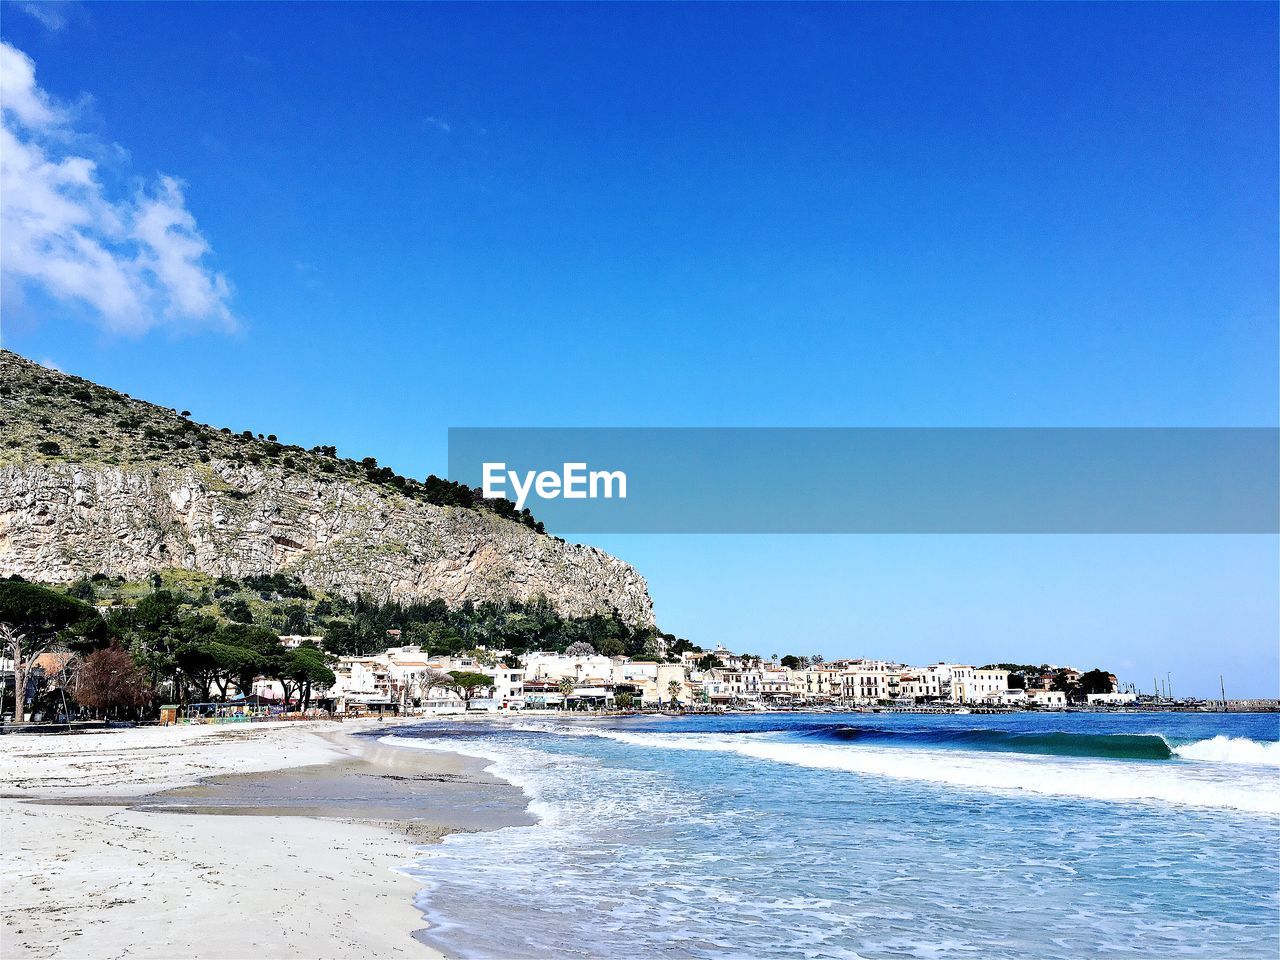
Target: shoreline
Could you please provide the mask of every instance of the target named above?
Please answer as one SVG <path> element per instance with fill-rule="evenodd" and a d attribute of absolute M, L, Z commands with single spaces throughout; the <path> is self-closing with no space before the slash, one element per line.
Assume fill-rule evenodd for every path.
<path fill-rule="evenodd" d="M 0 912 L 0 940 L 5 958 L 298 957 L 441 957 L 415 935 L 430 926 L 415 903 L 422 884 L 401 869 L 413 861 L 415 847 L 438 842 L 450 833 L 484 831 L 532 821 L 523 790 L 485 772 L 489 762 L 451 752 L 399 749 L 355 734 L 395 729 L 400 723 L 318 721 L 233 727 L 140 728 L 63 736 L 8 735 L 0 739 L 0 822 L 6 839 Z"/>

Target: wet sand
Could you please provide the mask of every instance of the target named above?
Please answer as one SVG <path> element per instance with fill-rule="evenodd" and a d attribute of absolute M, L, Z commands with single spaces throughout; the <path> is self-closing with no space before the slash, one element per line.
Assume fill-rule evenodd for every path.
<path fill-rule="evenodd" d="M 334 762 L 279 771 L 229 775 L 210 778 L 196 785 L 165 791 L 131 801 L 130 809 L 174 813 L 267 816 L 300 816 L 386 823 L 398 832 L 438 837 L 454 832 L 471 832 L 536 822 L 526 811 L 527 799 L 520 789 L 483 771 L 487 763 L 477 758 L 385 746 L 368 737 L 339 737 L 330 738 L 339 749 L 356 746 L 358 753 Z"/>

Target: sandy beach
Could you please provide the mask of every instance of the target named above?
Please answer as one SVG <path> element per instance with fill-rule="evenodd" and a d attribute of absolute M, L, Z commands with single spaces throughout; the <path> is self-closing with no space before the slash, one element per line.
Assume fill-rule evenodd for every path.
<path fill-rule="evenodd" d="M 153 958 L 439 957 L 412 935 L 427 925 L 413 902 L 419 884 L 396 870 L 412 858 L 415 847 L 454 832 L 529 822 L 519 790 L 484 773 L 482 762 L 448 753 L 397 750 L 353 733 L 387 727 L 374 722 L 144 728 L 67 736 L 11 735 L 0 737 L 1 817 L 4 850 L 0 950 L 4 957 Z"/>

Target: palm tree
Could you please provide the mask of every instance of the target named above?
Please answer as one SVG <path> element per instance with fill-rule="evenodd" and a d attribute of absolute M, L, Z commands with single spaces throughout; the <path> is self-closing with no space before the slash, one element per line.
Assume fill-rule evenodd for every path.
<path fill-rule="evenodd" d="M 558 690 L 564 699 L 563 703 L 566 704 L 569 697 L 572 693 L 575 685 L 573 680 L 569 678 L 563 678 L 558 685 Z"/>
<path fill-rule="evenodd" d="M 668 695 L 671 702 L 678 702 L 681 689 L 681 684 L 675 680 L 670 680 L 667 686 Z"/>

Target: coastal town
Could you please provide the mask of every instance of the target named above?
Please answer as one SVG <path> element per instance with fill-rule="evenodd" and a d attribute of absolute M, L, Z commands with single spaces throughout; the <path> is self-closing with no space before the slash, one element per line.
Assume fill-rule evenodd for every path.
<path fill-rule="evenodd" d="M 1069 665 L 938 661 L 920 665 L 887 658 L 753 654 L 718 645 L 711 650 L 652 627 L 627 625 L 614 617 L 562 618 L 542 602 L 448 606 L 439 601 L 410 605 L 318 595 L 287 576 L 261 577 L 241 582 L 178 570 L 138 583 L 95 576 L 56 589 L 12 577 L 0 581 L 0 719 L 5 733 L 25 723 L 56 726 L 111 721 L 172 723 L 337 717 L 555 713 L 582 715 L 652 712 L 671 714 L 782 711 L 835 712 L 990 713 L 1129 710 L 1239 712 L 1277 710 L 1276 701 L 1174 698 L 1171 675 L 1153 678 L 1149 693 L 1097 666 L 1083 671 Z M 320 628 L 288 631 L 289 623 Z"/>
<path fill-rule="evenodd" d="M 1066 709 L 1083 675 L 1071 667 L 1049 667 L 1030 679 L 1003 667 L 940 663 L 912 666 L 880 659 L 764 658 L 719 647 L 711 651 L 691 650 L 664 660 L 602 655 L 583 644 L 562 652 L 536 651 L 514 657 L 507 651 L 476 650 L 462 656 L 432 656 L 416 645 L 396 645 L 377 655 L 340 657 L 331 663 L 336 682 L 319 696 L 339 712 L 437 713 L 464 710 L 752 710 L 833 708 L 975 710 Z M 1078 701 L 1093 706 L 1134 703 L 1136 694 L 1118 691 L 1115 675 L 1101 675 L 1108 692 L 1079 692 Z M 276 681 L 255 682 L 253 693 L 267 703 L 285 695 Z M 321 644 L 319 637 L 282 636 L 284 645 Z M 459 684 L 458 677 L 476 678 Z"/>
<path fill-rule="evenodd" d="M 99 575 L 56 588 L 11 577 L 0 581 L 0 718 L 9 723 L 67 724 L 106 720 L 176 722 L 297 717 L 551 711 L 580 713 L 627 712 L 701 713 L 730 711 L 841 710 L 990 713 L 1023 710 L 1122 709 L 1140 699 L 1132 686 L 1122 687 L 1113 673 L 1047 664 L 934 662 L 925 666 L 866 656 L 827 660 L 820 654 L 763 656 L 718 646 L 709 650 L 651 626 L 628 624 L 615 617 L 563 618 L 543 601 L 448 605 L 440 601 L 411 605 L 318 595 L 293 578 L 277 575 L 241 581 L 171 570 L 136 584 Z"/>

